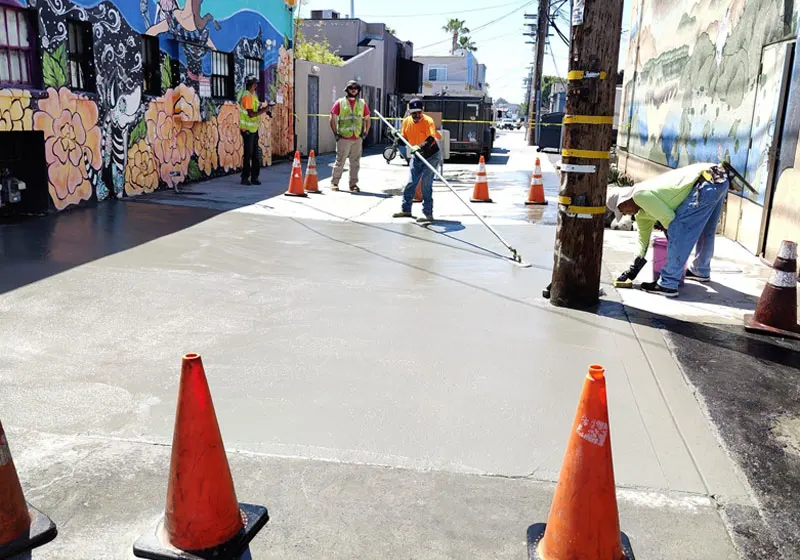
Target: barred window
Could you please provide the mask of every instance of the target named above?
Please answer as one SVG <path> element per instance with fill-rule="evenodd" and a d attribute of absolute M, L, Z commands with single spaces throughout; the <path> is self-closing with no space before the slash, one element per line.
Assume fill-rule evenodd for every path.
<path fill-rule="evenodd" d="M 36 55 L 36 38 L 29 14 L 25 11 L 8 7 L 0 6 L 0 83 L 29 86 L 34 86 L 34 73 L 36 69 L 35 65 L 38 59 Z"/>
<path fill-rule="evenodd" d="M 92 43 L 92 27 L 88 22 L 76 21 L 68 21 L 68 54 L 69 80 L 71 88 L 83 91 L 94 91 L 95 85 L 93 66 Z"/>
<path fill-rule="evenodd" d="M 231 99 L 233 98 L 233 63 L 232 54 L 212 51 L 212 97 Z"/>
<path fill-rule="evenodd" d="M 161 94 L 161 76 L 159 38 L 152 36 L 142 36 L 144 83 L 144 92 L 147 94 L 157 96 Z"/>
<path fill-rule="evenodd" d="M 266 98 L 266 89 L 265 84 L 260 74 L 261 60 L 253 58 L 245 58 L 245 77 L 252 75 L 256 77 L 259 81 L 256 92 L 259 98 L 263 100 Z"/>

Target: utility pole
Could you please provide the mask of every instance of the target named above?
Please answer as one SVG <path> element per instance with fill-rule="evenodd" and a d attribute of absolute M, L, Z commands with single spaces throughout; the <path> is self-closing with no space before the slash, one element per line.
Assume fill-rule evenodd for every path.
<path fill-rule="evenodd" d="M 562 151 L 562 178 L 559 196 L 559 208 L 550 301 L 555 306 L 579 309 L 589 307 L 598 302 L 602 259 L 606 192 L 612 134 L 617 68 L 622 24 L 623 0 L 574 0 L 567 99 Z"/>
<path fill-rule="evenodd" d="M 530 143 L 530 139 L 534 134 L 532 126 L 534 122 L 535 108 L 535 102 L 533 94 L 533 83 L 535 75 L 535 64 L 536 60 L 534 48 L 534 59 L 531 65 L 527 86 L 526 94 L 527 106 L 527 123 L 525 139 Z M 534 39 L 537 35 L 537 23 L 525 23 L 528 29 L 524 36 Z M 535 19 L 538 17 L 534 14 L 526 14 L 523 16 L 527 19 Z M 527 40 L 525 44 L 536 45 L 536 40 Z"/>
<path fill-rule="evenodd" d="M 354 0 L 351 0 L 350 3 L 350 13 L 351 11 L 350 17 L 353 19 L 355 19 L 355 15 Z"/>
<path fill-rule="evenodd" d="M 536 33 L 536 53 L 534 78 L 532 88 L 536 101 L 531 103 L 529 125 L 530 126 L 535 123 L 535 131 L 531 131 L 528 136 L 528 146 L 538 145 L 540 138 L 540 133 L 542 82 L 543 69 L 545 49 L 545 45 L 549 24 L 549 0 L 539 0 L 539 4 Z"/>

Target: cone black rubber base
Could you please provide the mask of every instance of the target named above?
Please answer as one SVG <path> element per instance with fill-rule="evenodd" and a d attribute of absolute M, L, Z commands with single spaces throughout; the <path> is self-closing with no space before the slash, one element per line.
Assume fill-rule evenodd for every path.
<path fill-rule="evenodd" d="M 796 340 L 800 339 L 800 332 L 788 331 L 760 323 L 761 322 L 756 321 L 753 314 L 749 314 L 744 317 L 745 331 L 782 337 L 791 338 Z"/>
<path fill-rule="evenodd" d="M 470 202 L 475 203 L 493 203 L 492 199 L 478 200 L 474 199 L 470 199 Z"/>
<path fill-rule="evenodd" d="M 527 531 L 528 555 L 529 560 L 546 560 L 537 552 L 537 546 L 544 536 L 546 527 L 546 523 L 537 523 L 529 527 Z M 624 533 L 621 533 L 621 541 L 624 560 L 635 560 L 629 539 Z"/>
<path fill-rule="evenodd" d="M 163 518 L 158 524 L 154 532 L 142 536 L 134 543 L 133 550 L 136 557 L 156 560 L 238 560 L 258 532 L 265 526 L 269 519 L 268 511 L 265 507 L 241 503 L 239 505 L 241 514 L 246 520 L 244 529 L 232 539 L 224 544 L 214 548 L 196 551 L 183 551 L 169 545 L 163 525 Z"/>
<path fill-rule="evenodd" d="M 527 201 L 526 200 L 525 205 L 538 205 L 543 206 L 548 205 L 548 201 L 538 202 L 531 202 Z"/>
<path fill-rule="evenodd" d="M 304 193 L 300 194 L 296 194 L 287 192 L 283 194 L 286 196 L 293 197 L 308 197 L 308 194 Z"/>
<path fill-rule="evenodd" d="M 29 503 L 27 503 L 29 514 L 31 518 L 31 524 L 29 529 L 18 538 L 8 543 L 0 545 L 0 559 L 10 557 L 43 545 L 53 540 L 57 535 L 57 528 L 50 518 L 34 507 Z"/>

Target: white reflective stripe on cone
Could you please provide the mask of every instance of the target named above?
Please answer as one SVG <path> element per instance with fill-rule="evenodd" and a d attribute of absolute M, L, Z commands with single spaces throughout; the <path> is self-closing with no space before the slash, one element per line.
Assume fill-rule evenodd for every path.
<path fill-rule="evenodd" d="M 797 281 L 797 272 L 789 272 L 774 270 L 768 283 L 774 286 L 786 288 L 796 287 Z"/>
<path fill-rule="evenodd" d="M 795 242 L 787 241 L 783 241 L 779 250 L 778 257 L 787 260 L 793 260 L 797 258 L 797 245 Z"/>

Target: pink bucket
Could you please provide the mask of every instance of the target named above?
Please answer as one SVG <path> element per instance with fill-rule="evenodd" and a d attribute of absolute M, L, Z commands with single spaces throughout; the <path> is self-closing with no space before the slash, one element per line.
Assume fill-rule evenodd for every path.
<path fill-rule="evenodd" d="M 664 237 L 656 237 L 653 242 L 653 275 L 654 281 L 658 279 L 661 271 L 667 260 L 668 246 L 668 240 Z M 685 281 L 686 267 L 684 267 L 684 272 L 679 284 L 679 285 L 683 286 Z"/>

